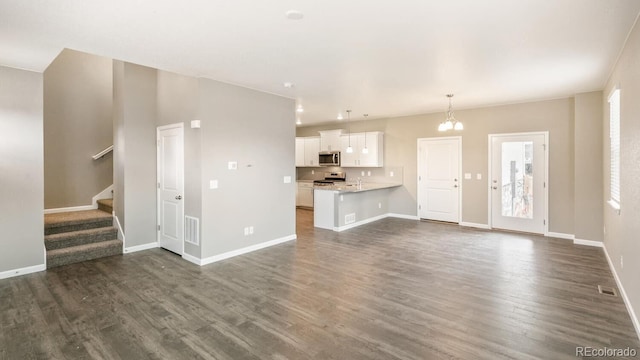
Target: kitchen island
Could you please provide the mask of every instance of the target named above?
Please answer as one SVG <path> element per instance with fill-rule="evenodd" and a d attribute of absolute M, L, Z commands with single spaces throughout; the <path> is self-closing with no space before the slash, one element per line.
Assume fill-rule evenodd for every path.
<path fill-rule="evenodd" d="M 402 183 L 366 183 L 362 184 L 337 184 L 329 186 L 315 187 L 314 192 L 314 227 L 337 231 L 341 231 L 384 218 L 388 216 L 388 201 L 390 192 L 395 188 L 402 186 Z"/>

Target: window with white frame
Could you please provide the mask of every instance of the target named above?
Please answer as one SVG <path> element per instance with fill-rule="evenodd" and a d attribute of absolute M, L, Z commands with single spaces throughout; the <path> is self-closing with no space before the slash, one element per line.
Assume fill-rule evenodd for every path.
<path fill-rule="evenodd" d="M 609 131 L 610 139 L 610 202 L 612 206 L 619 208 L 620 200 L 620 89 L 616 88 L 611 94 L 609 98 L 610 112 L 610 127 Z"/>

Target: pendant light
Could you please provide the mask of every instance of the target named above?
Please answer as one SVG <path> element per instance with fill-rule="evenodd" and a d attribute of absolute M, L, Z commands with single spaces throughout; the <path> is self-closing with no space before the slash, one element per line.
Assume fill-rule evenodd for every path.
<path fill-rule="evenodd" d="M 348 117 L 348 133 L 348 142 L 349 140 L 348 146 L 346 150 L 347 153 L 353 153 L 353 149 L 350 142 L 350 116 L 351 110 L 346 110 Z"/>
<path fill-rule="evenodd" d="M 365 131 L 364 138 L 364 147 L 362 149 L 362 154 L 368 154 L 369 152 L 368 148 L 367 147 L 367 134 Z M 368 115 L 369 114 L 363 114 L 366 122 Z"/>
<path fill-rule="evenodd" d="M 452 107 L 452 100 L 453 94 L 448 94 L 446 95 L 449 99 L 449 107 L 447 112 L 447 116 L 446 120 L 440 123 L 438 127 L 438 131 L 443 132 L 443 131 L 454 130 L 459 131 L 465 129 L 462 123 L 456 120 L 453 114 Z"/>

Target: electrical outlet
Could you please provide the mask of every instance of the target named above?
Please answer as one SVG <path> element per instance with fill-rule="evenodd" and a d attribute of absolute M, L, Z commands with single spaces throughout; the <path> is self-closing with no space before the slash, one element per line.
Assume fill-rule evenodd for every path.
<path fill-rule="evenodd" d="M 621 254 L 620 258 L 620 262 L 621 268 L 622 270 L 624 266 L 623 261 L 623 257 Z"/>
<path fill-rule="evenodd" d="M 245 236 L 249 235 L 249 229 L 250 228 L 246 227 L 244 229 L 244 234 Z"/>
<path fill-rule="evenodd" d="M 237 162 L 235 161 L 229 161 L 228 164 L 228 169 L 231 170 L 237 170 Z"/>
<path fill-rule="evenodd" d="M 249 233 L 250 235 L 254 233 L 254 228 L 255 227 L 251 226 L 249 228 Z"/>
<path fill-rule="evenodd" d="M 316 173 L 315 172 L 314 170 L 311 170 L 311 173 L 312 175 Z"/>
<path fill-rule="evenodd" d="M 482 174 L 481 173 L 477 173 L 476 175 L 476 179 L 479 180 L 483 179 L 482 178 Z"/>
<path fill-rule="evenodd" d="M 368 171 L 367 174 L 367 176 L 371 176 L 371 171 Z"/>
<path fill-rule="evenodd" d="M 209 183 L 210 189 L 217 189 L 218 187 L 218 180 L 210 180 L 210 185 Z"/>
<path fill-rule="evenodd" d="M 361 171 L 361 176 L 365 177 L 363 176 L 365 176 L 365 171 Z"/>
<path fill-rule="evenodd" d="M 382 205 L 379 201 L 378 208 L 381 209 Z"/>
<path fill-rule="evenodd" d="M 284 176 L 284 183 L 291 183 L 292 179 L 291 176 Z"/>

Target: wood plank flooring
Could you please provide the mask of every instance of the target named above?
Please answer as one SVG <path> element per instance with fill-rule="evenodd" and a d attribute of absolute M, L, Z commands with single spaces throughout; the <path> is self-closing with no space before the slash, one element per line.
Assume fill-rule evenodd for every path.
<path fill-rule="evenodd" d="M 622 299 L 598 294 L 597 285 L 616 286 L 601 249 L 574 245 L 570 241 L 536 236 L 467 229 L 452 225 L 397 219 L 386 219 L 340 233 L 312 228 L 312 212 L 298 209 L 298 240 L 198 268 L 169 252 L 158 249 L 65 266 L 38 273 L 0 281 L 0 359 L 514 359 L 576 359 L 576 346 L 639 349 L 640 345 Z"/>

